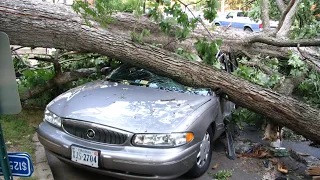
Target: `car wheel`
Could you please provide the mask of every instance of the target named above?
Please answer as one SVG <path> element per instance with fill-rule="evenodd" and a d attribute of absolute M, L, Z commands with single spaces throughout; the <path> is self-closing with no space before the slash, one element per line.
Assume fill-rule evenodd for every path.
<path fill-rule="evenodd" d="M 246 32 L 253 32 L 253 30 L 249 27 L 247 27 L 243 30 Z"/>
<path fill-rule="evenodd" d="M 194 165 L 191 169 L 187 174 L 188 177 L 196 178 L 199 177 L 204 174 L 207 170 L 210 164 L 212 155 L 213 145 L 213 132 L 211 126 L 207 129 L 207 130 L 203 138 L 199 148 L 200 148 L 199 152 L 198 152 L 196 161 Z"/>
<path fill-rule="evenodd" d="M 215 23 L 215 26 L 220 26 L 220 24 L 219 23 Z"/>

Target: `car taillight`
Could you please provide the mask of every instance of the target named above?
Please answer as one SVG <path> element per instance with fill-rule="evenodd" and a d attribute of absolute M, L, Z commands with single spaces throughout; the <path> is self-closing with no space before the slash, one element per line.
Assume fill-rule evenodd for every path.
<path fill-rule="evenodd" d="M 259 24 L 259 28 L 262 29 L 263 28 L 262 24 Z"/>

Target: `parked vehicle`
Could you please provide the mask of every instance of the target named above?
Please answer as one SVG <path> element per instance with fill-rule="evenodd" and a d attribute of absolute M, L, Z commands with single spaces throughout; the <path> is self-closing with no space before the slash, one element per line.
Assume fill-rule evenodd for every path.
<path fill-rule="evenodd" d="M 263 30 L 262 23 L 261 21 L 256 22 L 250 19 L 246 13 L 242 11 L 231 11 L 225 16 L 219 17 L 216 19 L 215 19 L 213 23 L 217 26 L 223 26 L 230 27 L 238 29 L 249 32 L 259 32 Z M 277 27 L 278 23 L 277 21 L 270 21 L 270 27 L 273 29 Z"/>
<path fill-rule="evenodd" d="M 233 103 L 222 98 L 209 89 L 195 89 L 184 86 L 168 78 L 160 76 L 143 69 L 126 65 L 122 65 L 111 74 L 107 80 L 100 80 L 88 83 L 70 90 L 60 95 L 47 105 L 43 122 L 39 125 L 38 136 L 40 141 L 46 149 L 61 160 L 68 163 L 111 176 L 130 179 L 169 179 L 178 177 L 186 173 L 191 177 L 199 177 L 208 169 L 211 159 L 213 141 L 218 138 L 225 129 L 224 118 L 231 116 L 231 111 L 234 107 Z"/>

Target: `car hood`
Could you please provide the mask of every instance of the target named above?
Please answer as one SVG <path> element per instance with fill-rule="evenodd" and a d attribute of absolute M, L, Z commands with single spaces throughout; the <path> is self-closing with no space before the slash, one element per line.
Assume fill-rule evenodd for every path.
<path fill-rule="evenodd" d="M 63 118 L 75 119 L 104 125 L 116 128 L 135 133 L 143 133 L 172 132 L 193 112 L 202 105 L 211 100 L 210 96 L 202 96 L 156 89 L 144 87 L 123 84 L 105 81 L 96 81 L 77 87 L 62 94 L 49 103 L 47 107 L 49 111 Z"/>

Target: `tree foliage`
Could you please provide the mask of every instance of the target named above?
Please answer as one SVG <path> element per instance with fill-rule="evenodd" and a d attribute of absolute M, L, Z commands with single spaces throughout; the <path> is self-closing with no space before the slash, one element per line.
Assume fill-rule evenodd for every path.
<path fill-rule="evenodd" d="M 320 29 L 320 4 L 319 0 L 303 0 L 299 5 L 298 11 L 296 13 L 290 34 L 290 38 L 294 39 L 313 38 L 319 35 Z M 253 1 L 249 0 L 245 0 L 245 4 L 248 4 L 248 9 L 249 7 L 248 13 L 251 18 L 256 21 L 260 20 L 261 14 L 261 0 Z M 270 8 L 269 13 L 271 19 L 274 20 L 279 21 L 281 17 L 281 13 L 275 1 L 269 1 L 269 6 Z M 284 1 L 288 4 L 290 1 Z"/>

